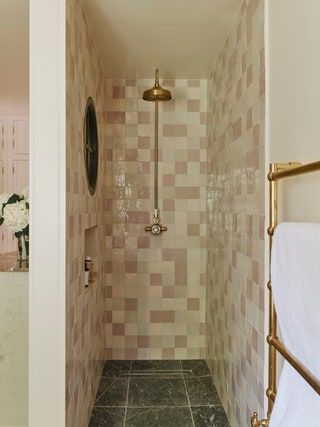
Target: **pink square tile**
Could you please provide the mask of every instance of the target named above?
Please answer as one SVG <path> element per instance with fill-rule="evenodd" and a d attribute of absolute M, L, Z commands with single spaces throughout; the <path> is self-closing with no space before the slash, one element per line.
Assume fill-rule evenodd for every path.
<path fill-rule="evenodd" d="M 148 336 L 143 335 L 139 336 L 138 334 L 137 341 L 138 348 L 149 348 L 150 346 L 150 337 Z"/>
<path fill-rule="evenodd" d="M 150 246 L 150 236 L 138 236 L 137 241 L 137 247 L 140 248 L 149 248 Z"/>
<path fill-rule="evenodd" d="M 150 141 L 151 143 L 150 137 L 144 136 L 139 136 L 138 139 L 138 148 L 144 148 L 149 149 L 150 147 Z"/>
<path fill-rule="evenodd" d="M 242 121 L 240 117 L 233 125 L 233 139 L 235 140 L 239 138 L 242 134 Z"/>
<path fill-rule="evenodd" d="M 181 335 L 179 336 L 175 336 L 175 347 L 180 348 L 186 348 L 187 346 L 187 336 L 183 335 L 181 337 Z"/>
<path fill-rule="evenodd" d="M 198 150 L 193 149 L 189 149 L 187 155 L 187 160 L 195 162 L 200 161 L 200 151 Z"/>
<path fill-rule="evenodd" d="M 150 273 L 150 285 L 155 286 L 161 286 L 162 284 L 162 274 L 160 273 Z"/>
<path fill-rule="evenodd" d="M 137 309 L 137 298 L 126 298 L 125 301 L 125 310 L 128 311 L 136 311 Z"/>
<path fill-rule="evenodd" d="M 161 311 L 157 311 L 153 310 L 151 311 L 150 312 L 150 322 L 153 323 L 162 323 L 163 321 L 163 312 Z"/>
<path fill-rule="evenodd" d="M 138 151 L 135 149 L 126 149 L 125 152 L 125 160 L 128 161 L 137 161 L 138 159 Z"/>
<path fill-rule="evenodd" d="M 199 191 L 199 187 L 191 187 L 187 186 L 185 187 L 175 187 L 175 195 L 176 199 L 199 199 L 200 195 Z"/>
<path fill-rule="evenodd" d="M 125 113 L 120 111 L 111 111 L 105 113 L 106 117 L 106 122 L 112 124 L 121 124 L 125 123 Z"/>
<path fill-rule="evenodd" d="M 162 297 L 165 298 L 173 298 L 175 294 L 174 289 L 174 287 L 172 286 L 163 286 L 162 291 Z"/>
<path fill-rule="evenodd" d="M 197 298 L 188 298 L 187 302 L 187 306 L 188 310 L 194 311 L 198 311 L 200 306 L 200 300 Z"/>
<path fill-rule="evenodd" d="M 113 239 L 113 247 L 116 248 L 124 248 L 125 246 L 125 240 L 124 236 L 114 236 Z"/>
<path fill-rule="evenodd" d="M 187 111 L 190 112 L 200 112 L 200 101 L 198 100 L 188 100 L 187 103 Z"/>
<path fill-rule="evenodd" d="M 179 162 L 175 162 L 175 173 L 178 174 L 187 174 L 187 162 L 181 162 L 177 161 Z"/>
<path fill-rule="evenodd" d="M 150 124 L 150 112 L 138 112 L 138 123 L 141 124 Z"/>
<path fill-rule="evenodd" d="M 162 178 L 163 184 L 165 186 L 174 186 L 175 184 L 175 175 L 171 174 L 164 174 Z"/>
<path fill-rule="evenodd" d="M 171 359 L 175 359 L 175 349 L 173 348 L 163 348 L 162 351 L 162 359 L 166 360 L 166 359 L 170 360 Z"/>
<path fill-rule="evenodd" d="M 114 99 L 118 99 L 125 98 L 125 87 L 119 86 L 114 86 L 113 89 L 113 97 Z"/>
<path fill-rule="evenodd" d="M 126 85 L 127 87 L 136 86 L 137 84 L 137 80 L 131 79 L 127 79 L 126 81 Z"/>
<path fill-rule="evenodd" d="M 181 124 L 175 124 L 177 125 L 169 124 L 164 124 L 163 127 L 163 136 L 168 137 L 187 137 L 187 125 Z"/>
<path fill-rule="evenodd" d="M 125 272 L 128 273 L 137 273 L 137 262 L 135 261 L 126 261 L 125 264 Z"/>
<path fill-rule="evenodd" d="M 120 324 L 114 323 L 112 327 L 113 327 L 113 335 L 118 335 L 123 336 L 125 333 L 125 329 L 124 324 Z"/>
<path fill-rule="evenodd" d="M 194 79 L 192 80 L 188 80 L 188 87 L 200 87 L 200 80 L 196 80 Z"/>
<path fill-rule="evenodd" d="M 175 211 L 175 200 L 173 199 L 164 199 L 163 202 L 163 211 L 173 211 L 171 212 Z"/>
<path fill-rule="evenodd" d="M 188 224 L 187 228 L 188 236 L 196 236 L 200 235 L 200 225 L 198 224 Z"/>

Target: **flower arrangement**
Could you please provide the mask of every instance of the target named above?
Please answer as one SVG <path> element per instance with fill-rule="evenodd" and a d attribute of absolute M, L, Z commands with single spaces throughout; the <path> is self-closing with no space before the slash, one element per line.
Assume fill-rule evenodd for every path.
<path fill-rule="evenodd" d="M 13 193 L 12 195 L 6 193 L 0 194 L 0 225 L 5 224 L 14 234 L 18 241 L 19 257 L 19 261 L 25 261 L 28 259 L 29 241 L 29 199 L 28 190 L 26 189 L 20 194 Z"/>

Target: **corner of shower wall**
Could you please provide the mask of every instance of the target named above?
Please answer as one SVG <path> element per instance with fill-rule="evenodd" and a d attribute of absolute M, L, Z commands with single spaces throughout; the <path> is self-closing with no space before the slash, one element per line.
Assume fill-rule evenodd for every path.
<path fill-rule="evenodd" d="M 264 138 L 265 102 L 264 21 L 264 0 L 244 0 L 239 14 L 210 73 L 208 84 L 208 138 L 207 219 L 208 223 L 207 272 L 207 359 L 220 397 L 232 426 L 242 427 L 249 424 L 252 412 L 260 409 L 263 413 L 264 399 L 265 321 L 264 317 L 265 219 L 265 145 Z"/>
<path fill-rule="evenodd" d="M 98 386 L 104 359 L 105 334 L 103 329 L 104 295 L 105 239 L 107 224 L 110 217 L 106 201 L 110 198 L 109 167 L 104 116 L 106 87 L 101 62 L 86 18 L 82 0 L 67 0 L 67 20 L 66 24 L 67 34 L 67 68 L 66 72 L 67 86 L 66 104 L 67 108 L 67 284 L 66 307 L 66 426 L 87 427 Z M 99 171 L 96 192 L 92 197 L 87 188 L 83 154 L 83 122 L 86 103 L 89 96 L 93 98 L 96 108 L 99 139 Z M 96 230 L 90 234 L 90 246 L 94 246 L 95 280 L 88 288 L 84 288 L 84 258 L 90 254 L 85 253 L 86 233 L 87 229 Z"/>

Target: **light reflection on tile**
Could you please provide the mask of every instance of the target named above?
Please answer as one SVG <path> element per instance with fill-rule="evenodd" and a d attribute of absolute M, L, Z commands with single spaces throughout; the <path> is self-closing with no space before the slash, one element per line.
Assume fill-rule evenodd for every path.
<path fill-rule="evenodd" d="M 264 341 L 264 294 L 264 166 L 264 92 L 260 83 L 264 76 L 264 67 L 260 67 L 264 52 L 264 2 L 260 0 L 245 0 L 242 4 L 240 13 L 226 41 L 216 64 L 211 71 L 208 82 L 208 143 L 207 212 L 208 216 L 207 291 L 207 342 L 208 360 L 220 398 L 226 410 L 232 426 L 250 425 L 250 417 L 253 411 L 263 412 L 262 406 L 264 397 L 263 387 Z"/>
<path fill-rule="evenodd" d="M 206 80 L 175 80 L 169 81 L 174 100 L 160 104 L 159 129 L 160 186 L 159 191 L 160 208 L 162 221 L 170 229 L 162 236 L 150 236 L 143 228 L 151 222 L 153 209 L 153 168 L 154 104 L 141 100 L 143 91 L 154 83 L 152 79 L 131 81 L 120 80 L 106 80 L 106 92 L 109 97 L 106 101 L 107 109 L 105 117 L 113 150 L 113 224 L 125 225 L 126 234 L 119 241 L 117 228 L 113 232 L 113 239 L 107 240 L 108 255 L 111 266 L 106 273 L 106 283 L 111 292 L 106 300 L 109 313 L 105 327 L 107 335 L 106 357 L 118 359 L 132 358 L 132 353 L 137 358 L 160 358 L 204 357 L 205 347 L 205 284 L 200 278 L 205 275 L 205 240 L 206 216 L 205 189 L 206 185 L 205 170 L 200 168 L 200 163 L 206 162 L 206 152 L 204 142 L 206 135 L 206 123 L 201 123 L 201 114 L 206 114 Z M 125 300 L 135 297 L 137 302 L 135 308 L 126 309 Z M 126 121 L 126 135 L 124 139 L 118 129 L 124 116 Z M 121 330 L 109 326 L 118 322 L 123 322 L 125 335 L 121 337 Z M 189 339 L 185 328 L 181 333 L 183 322 L 188 323 Z M 130 262 L 128 258 L 128 249 L 130 249 Z M 192 211 L 198 215 L 192 216 Z M 125 104 L 118 103 L 124 100 Z"/>

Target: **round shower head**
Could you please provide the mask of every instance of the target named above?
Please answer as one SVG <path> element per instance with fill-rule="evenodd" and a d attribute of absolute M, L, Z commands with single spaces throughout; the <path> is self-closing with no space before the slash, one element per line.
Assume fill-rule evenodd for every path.
<path fill-rule="evenodd" d="M 171 92 L 168 90 L 161 87 L 159 83 L 159 73 L 158 69 L 156 69 L 155 76 L 155 83 L 153 87 L 143 92 L 143 99 L 150 102 L 161 101 L 167 101 L 171 99 L 172 99 Z"/>

